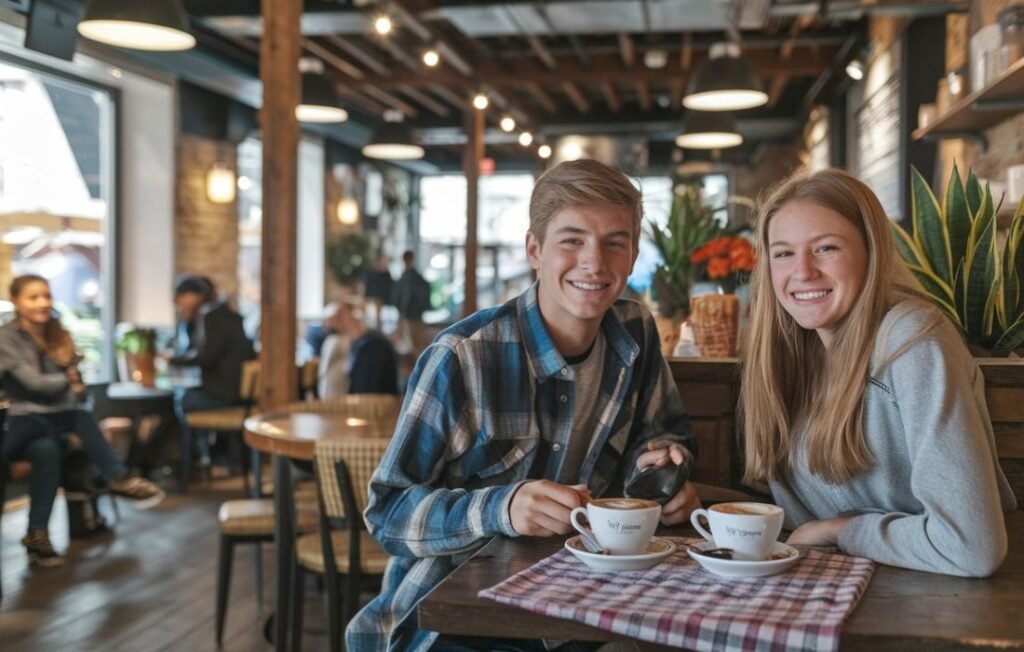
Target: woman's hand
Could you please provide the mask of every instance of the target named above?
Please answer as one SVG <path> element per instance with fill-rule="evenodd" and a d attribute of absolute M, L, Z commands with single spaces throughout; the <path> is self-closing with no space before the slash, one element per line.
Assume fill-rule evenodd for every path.
<path fill-rule="evenodd" d="M 65 373 L 69 383 L 73 386 L 82 384 L 82 379 L 79 371 L 76 366 L 70 366 L 66 368 Z"/>
<path fill-rule="evenodd" d="M 841 517 L 832 519 L 811 521 L 798 527 L 788 538 L 787 543 L 793 545 L 832 546 L 836 545 L 843 528 L 851 517 Z"/>

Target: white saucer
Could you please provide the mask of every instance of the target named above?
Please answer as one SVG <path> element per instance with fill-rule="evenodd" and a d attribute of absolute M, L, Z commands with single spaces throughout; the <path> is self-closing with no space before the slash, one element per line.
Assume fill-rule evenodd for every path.
<path fill-rule="evenodd" d="M 800 553 L 797 549 L 782 542 L 775 542 L 769 555 L 786 555 L 779 559 L 769 559 L 761 561 L 747 561 L 715 558 L 695 553 L 693 549 L 708 550 L 716 547 L 712 542 L 702 542 L 687 549 L 688 555 L 705 569 L 717 575 L 728 577 L 746 578 L 770 576 L 782 572 L 796 563 L 800 557 Z"/>
<path fill-rule="evenodd" d="M 676 544 L 668 540 L 657 537 L 652 538 L 645 553 L 634 555 L 605 555 L 588 552 L 584 547 L 578 534 L 566 540 L 564 547 L 589 567 L 602 571 L 622 571 L 643 570 L 653 567 L 676 551 Z"/>

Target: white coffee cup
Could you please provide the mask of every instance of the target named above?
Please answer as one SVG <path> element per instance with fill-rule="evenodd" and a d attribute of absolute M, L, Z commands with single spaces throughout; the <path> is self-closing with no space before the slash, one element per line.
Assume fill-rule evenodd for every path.
<path fill-rule="evenodd" d="M 781 530 L 784 518 L 783 508 L 774 505 L 750 502 L 717 503 L 708 509 L 696 509 L 691 515 L 691 524 L 704 538 L 720 548 L 729 548 L 734 550 L 734 559 L 760 561 L 767 557 Z M 707 519 L 710 531 L 706 530 L 699 522 L 701 516 Z"/>
<path fill-rule="evenodd" d="M 661 512 L 661 505 L 651 500 L 630 498 L 604 498 L 592 501 L 585 507 L 576 508 L 572 511 L 570 519 L 573 526 L 582 533 L 592 533 L 603 548 L 613 555 L 634 555 L 644 553 L 657 527 Z M 590 525 L 589 529 L 580 523 L 578 518 L 585 515 Z"/>

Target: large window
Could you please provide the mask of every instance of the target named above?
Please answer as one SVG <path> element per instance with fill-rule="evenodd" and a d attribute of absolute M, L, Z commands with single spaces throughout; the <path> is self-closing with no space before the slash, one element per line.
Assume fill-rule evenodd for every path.
<path fill-rule="evenodd" d="M 108 379 L 111 369 L 111 341 L 103 335 L 111 332 L 113 287 L 111 246 L 113 229 L 114 101 L 109 93 L 99 88 L 0 61 L 0 296 L 5 296 L 12 277 L 30 272 L 49 279 L 57 311 L 85 357 L 80 369 L 88 382 Z M 0 321 L 12 317 L 11 304 L 0 300 Z"/>
<path fill-rule="evenodd" d="M 532 282 L 531 270 L 526 259 L 524 241 L 529 222 L 529 200 L 534 181 L 532 175 L 498 175 L 480 178 L 479 187 L 478 239 L 479 249 L 477 269 L 478 287 L 478 307 L 487 307 L 499 304 L 519 293 Z M 423 272 L 433 289 L 436 314 L 427 316 L 439 321 L 459 317 L 464 296 L 466 213 L 467 185 L 463 175 L 443 175 L 423 178 L 421 182 L 420 234 L 422 247 Z"/>

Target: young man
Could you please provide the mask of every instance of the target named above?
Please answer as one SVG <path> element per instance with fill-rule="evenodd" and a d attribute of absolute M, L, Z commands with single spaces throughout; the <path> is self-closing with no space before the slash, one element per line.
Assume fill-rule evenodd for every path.
<path fill-rule="evenodd" d="M 641 196 L 624 174 L 592 160 L 561 163 L 539 179 L 531 196 L 527 256 L 539 279 L 527 292 L 502 306 L 481 311 L 442 332 L 416 363 L 393 442 L 371 481 L 366 520 L 372 534 L 392 556 L 381 593 L 354 618 L 347 630 L 348 650 L 404 650 L 500 648 L 502 644 L 459 641 L 417 628 L 415 604 L 492 536 L 564 536 L 571 533 L 570 511 L 593 497 L 622 495 L 624 485 L 641 467 L 682 461 L 694 451 L 694 440 L 650 315 L 639 303 L 619 299 L 637 256 L 642 214 Z M 699 502 L 689 482 L 662 510 L 664 523 L 684 522 Z"/>

